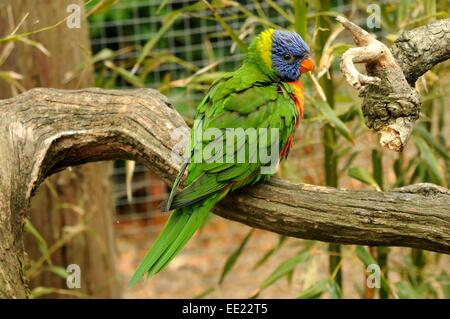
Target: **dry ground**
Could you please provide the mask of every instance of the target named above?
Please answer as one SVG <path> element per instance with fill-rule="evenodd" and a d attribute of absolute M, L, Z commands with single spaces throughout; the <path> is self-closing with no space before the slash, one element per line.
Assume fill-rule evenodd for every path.
<path fill-rule="evenodd" d="M 295 255 L 304 245 L 306 241 L 295 239 L 288 239 L 282 248 L 261 267 L 255 270 L 252 269 L 255 263 L 271 248 L 278 242 L 278 235 L 260 229 L 255 232 L 234 268 L 221 286 L 217 285 L 223 266 L 227 258 L 239 245 L 250 229 L 249 227 L 214 216 L 201 233 L 197 234 L 165 270 L 150 280 L 141 283 L 131 289 L 126 287 L 127 283 L 151 242 L 155 238 L 156 232 L 149 233 L 149 227 L 136 222 L 130 222 L 125 225 L 118 225 L 119 234 L 126 228 L 128 234 L 117 235 L 119 279 L 123 287 L 123 298 L 192 298 L 212 287 L 216 289 L 207 296 L 213 298 L 248 298 L 254 293 L 265 278 L 283 261 Z M 259 298 L 295 298 L 305 288 L 327 276 L 328 262 L 325 243 L 316 243 L 312 251 L 313 257 L 310 262 L 297 268 L 290 285 L 285 277 L 262 292 Z M 345 246 L 343 251 L 344 257 L 343 269 L 344 285 L 343 292 L 345 298 L 361 298 L 365 281 L 363 264 L 358 260 L 354 252 L 354 246 Z M 395 270 L 390 273 L 391 279 L 394 283 L 399 280 L 399 271 L 405 270 L 405 254 L 410 249 L 400 248 L 391 248 L 390 267 Z M 450 269 L 450 257 L 442 255 L 437 264 L 433 261 L 427 269 L 427 273 L 436 274 L 442 269 Z M 433 259 L 437 254 L 430 254 Z"/>

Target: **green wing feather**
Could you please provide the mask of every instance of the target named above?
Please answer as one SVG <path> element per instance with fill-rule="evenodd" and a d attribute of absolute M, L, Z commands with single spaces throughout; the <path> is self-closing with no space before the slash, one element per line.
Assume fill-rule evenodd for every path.
<path fill-rule="evenodd" d="M 223 152 L 223 162 L 204 162 L 199 163 L 191 162 L 187 165 L 188 175 L 185 188 L 176 195 L 176 190 L 183 172 L 178 175 L 171 193 L 167 202 L 166 209 L 176 209 L 171 215 L 166 225 L 153 244 L 139 266 L 130 282 L 131 286 L 137 283 L 144 274 L 152 276 L 164 268 L 176 255 L 204 222 L 214 205 L 230 191 L 257 182 L 264 176 L 260 174 L 261 162 L 251 163 L 250 161 L 243 163 L 226 163 L 225 158 L 227 152 Z M 228 128 L 280 128 L 280 145 L 283 146 L 292 130 L 297 116 L 296 108 L 290 96 L 289 86 L 276 84 L 252 67 L 247 65 L 215 82 L 197 109 L 196 119 L 201 120 L 203 130 L 210 128 L 217 128 L 224 131 Z M 234 140 L 235 152 L 238 152 L 236 145 L 240 145 L 250 151 L 249 144 L 255 142 L 246 137 L 245 141 Z M 195 148 L 195 142 L 192 137 L 190 150 L 192 159 Z M 202 149 L 212 140 L 201 139 Z M 227 142 L 214 140 L 217 146 L 224 146 Z M 257 154 L 247 154 L 249 158 Z"/>
<path fill-rule="evenodd" d="M 164 202 L 163 209 L 165 212 L 170 210 L 172 205 L 173 200 L 176 194 L 176 192 L 177 190 L 182 177 L 187 167 L 189 162 L 185 161 L 187 162 L 183 162 L 183 164 L 180 170 L 177 175 L 168 198 L 166 202 Z"/>

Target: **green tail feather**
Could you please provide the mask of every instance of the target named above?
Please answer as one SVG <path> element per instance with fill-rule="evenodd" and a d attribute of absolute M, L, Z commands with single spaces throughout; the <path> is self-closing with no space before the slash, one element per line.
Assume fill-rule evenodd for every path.
<path fill-rule="evenodd" d="M 175 210 L 171 215 L 164 228 L 155 241 L 138 267 L 129 284 L 130 287 L 134 286 L 146 273 L 150 277 L 162 270 L 177 254 L 186 244 L 196 231 L 200 228 L 217 201 L 221 198 L 220 194 L 215 194 L 202 202 L 191 206 Z"/>

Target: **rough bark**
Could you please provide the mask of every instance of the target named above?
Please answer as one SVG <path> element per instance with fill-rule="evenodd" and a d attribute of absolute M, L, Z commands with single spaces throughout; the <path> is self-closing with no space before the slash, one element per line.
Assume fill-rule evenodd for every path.
<path fill-rule="evenodd" d="M 174 179 L 181 163 L 182 148 L 173 151 L 188 134 L 188 128 L 179 114 L 167 104 L 166 99 L 156 91 L 148 89 L 123 91 L 92 89 L 69 91 L 50 89 L 33 89 L 14 98 L 0 101 L 0 151 L 0 175 L 0 297 L 21 297 L 26 296 L 23 286 L 22 223 L 31 195 L 46 177 L 67 167 L 93 161 L 120 159 L 138 160 L 168 182 Z M 450 192 L 440 187 L 427 184 L 416 185 L 390 192 L 354 191 L 286 182 L 274 179 L 270 183 L 257 185 L 229 196 L 213 211 L 226 218 L 289 236 L 341 243 L 392 246 L 411 246 L 450 254 Z"/>
<path fill-rule="evenodd" d="M 48 184 L 41 187 L 32 201 L 29 216 L 34 227 L 39 231 L 50 247 L 67 234 L 67 229 L 83 222 L 93 232 L 82 232 L 75 236 L 65 245 L 53 253 L 51 257 L 53 264 L 65 268 L 70 264 L 78 264 L 81 269 L 81 289 L 76 290 L 88 295 L 105 298 L 118 296 L 118 286 L 115 274 L 115 255 L 112 218 L 113 206 L 111 187 L 109 180 L 112 170 L 111 163 L 95 163 L 65 171 L 53 176 L 48 180 Z M 82 72 L 76 72 L 89 58 L 89 32 L 86 19 L 82 19 L 80 28 L 69 29 L 65 22 L 50 30 L 36 34 L 30 38 L 40 43 L 49 51 L 50 57 L 33 46 L 14 41 L 14 50 L 1 69 L 14 71 L 23 76 L 21 83 L 26 89 L 37 87 L 50 87 L 71 89 L 92 86 L 94 82 L 92 66 L 87 63 Z M 68 16 L 67 5 L 72 4 L 84 5 L 82 0 L 70 0 L 46 1 L 36 6 L 36 0 L 6 0 L 0 12 L 0 37 L 6 36 L 13 30 L 26 14 L 30 14 L 17 32 L 21 33 L 52 25 Z M 40 287 L 67 288 L 64 279 L 48 271 L 41 271 L 32 275 L 29 288 Z M 30 260 L 37 260 L 42 254 L 34 237 L 27 235 L 25 239 L 25 249 Z M 0 80 L 0 98 L 11 97 L 11 91 L 7 82 Z M 78 214 L 69 206 L 76 206 L 83 215 Z M 73 74 L 72 80 L 67 82 L 68 74 Z M 61 204 L 65 205 L 69 208 L 61 209 Z M 48 296 L 54 298 L 59 295 L 53 294 Z"/>
<path fill-rule="evenodd" d="M 417 79 L 437 64 L 449 59 L 450 57 L 450 19 L 442 19 L 430 23 L 424 26 L 411 30 L 404 31 L 396 40 L 394 44 L 391 48 L 392 53 L 402 70 L 405 77 L 410 85 L 414 86 Z"/>
<path fill-rule="evenodd" d="M 363 99 L 362 108 L 366 121 L 366 125 L 377 132 L 380 137 L 380 144 L 390 149 L 401 152 L 412 132 L 414 123 L 419 117 L 421 104 L 420 97 L 414 87 L 417 78 L 437 64 L 450 58 L 450 19 L 439 20 L 426 26 L 403 32 L 390 49 L 370 34 L 344 17 L 336 18 L 352 35 L 357 48 L 351 48 L 342 55 L 341 69 L 350 85 L 359 90 L 360 95 Z M 353 63 L 365 63 L 368 75 L 359 74 Z"/>

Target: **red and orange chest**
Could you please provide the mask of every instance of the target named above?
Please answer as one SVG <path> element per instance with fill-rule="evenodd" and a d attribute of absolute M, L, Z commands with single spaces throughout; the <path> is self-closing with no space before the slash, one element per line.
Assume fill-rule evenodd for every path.
<path fill-rule="evenodd" d="M 303 83 L 299 80 L 291 82 L 287 83 L 292 87 L 293 91 L 293 93 L 291 96 L 294 101 L 296 107 L 298 111 L 299 117 L 298 115 L 296 124 L 297 125 L 299 120 L 303 117 L 304 97 L 304 90 Z"/>
<path fill-rule="evenodd" d="M 304 88 L 302 83 L 299 79 L 298 81 L 287 82 L 292 87 L 293 91 L 291 97 L 294 102 L 297 109 L 298 113 L 294 126 L 286 142 L 280 152 L 280 158 L 286 158 L 292 145 L 292 143 L 295 133 L 296 128 L 300 119 L 303 118 L 304 96 Z"/>

